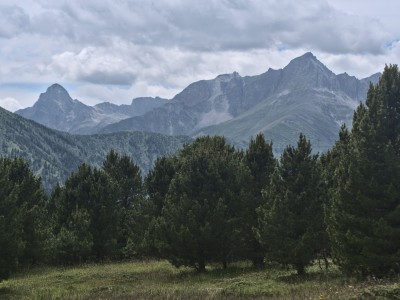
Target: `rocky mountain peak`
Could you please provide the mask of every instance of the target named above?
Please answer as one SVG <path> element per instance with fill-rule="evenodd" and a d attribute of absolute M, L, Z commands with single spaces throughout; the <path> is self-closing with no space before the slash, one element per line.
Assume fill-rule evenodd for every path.
<path fill-rule="evenodd" d="M 47 88 L 46 92 L 41 94 L 37 103 L 39 104 L 48 103 L 68 104 L 72 104 L 74 102 L 73 101 L 66 89 L 59 84 L 56 83 Z"/>
<path fill-rule="evenodd" d="M 68 93 L 65 88 L 61 85 L 57 83 L 55 83 L 53 84 L 47 88 L 46 92 L 51 93 L 64 93 L 68 94 Z"/>
<path fill-rule="evenodd" d="M 303 55 L 294 59 L 283 69 L 284 77 L 282 84 L 291 89 L 298 88 L 326 88 L 330 89 L 335 88 L 331 85 L 335 82 L 336 75 L 314 56 L 311 52 L 308 52 Z"/>
<path fill-rule="evenodd" d="M 308 52 L 303 55 L 292 60 L 290 62 L 284 69 L 286 69 L 292 71 L 297 70 L 295 69 L 302 70 L 307 70 L 311 71 L 313 69 L 318 69 L 332 73 L 323 63 L 319 61 L 313 53 L 309 52 Z"/>

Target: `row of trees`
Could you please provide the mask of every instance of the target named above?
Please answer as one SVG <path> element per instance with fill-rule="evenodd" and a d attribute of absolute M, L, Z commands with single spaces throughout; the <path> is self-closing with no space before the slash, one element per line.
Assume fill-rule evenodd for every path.
<path fill-rule="evenodd" d="M 246 151 L 238 150 L 226 143 L 224 137 L 202 137 L 187 145 L 174 156 L 159 158 L 147 176 L 142 180 L 139 168 L 126 156 L 122 156 L 111 150 L 100 169 L 84 164 L 68 178 L 63 186 L 58 186 L 47 200 L 39 180 L 30 172 L 26 163 L 20 159 L 1 158 L 0 164 L 0 278 L 5 278 L 20 265 L 42 262 L 69 264 L 91 260 L 118 259 L 146 256 L 167 259 L 176 266 L 190 266 L 203 273 L 208 263 L 220 263 L 225 269 L 230 262 L 246 259 L 251 260 L 256 268 L 263 268 L 265 260 L 293 266 L 300 275 L 314 259 L 323 258 L 327 264 L 329 255 L 346 272 L 363 276 L 370 275 L 382 276 L 400 272 L 400 144 L 400 78 L 397 66 L 388 66 L 385 70 L 377 86 L 370 87 L 366 104 L 360 104 L 355 113 L 352 131 L 342 126 L 337 143 L 332 150 L 320 156 L 312 154 L 311 144 L 301 133 L 297 145 L 286 147 L 279 160 L 274 158 L 272 147 L 261 134 L 252 139 Z"/>

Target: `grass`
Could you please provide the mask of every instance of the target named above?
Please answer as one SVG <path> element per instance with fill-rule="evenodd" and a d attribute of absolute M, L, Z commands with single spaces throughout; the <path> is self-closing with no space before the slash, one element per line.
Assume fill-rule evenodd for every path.
<path fill-rule="evenodd" d="M 173 267 L 166 261 L 147 261 L 142 262 L 133 262 L 94 264 L 76 267 L 60 268 L 37 268 L 20 273 L 9 279 L 0 283 L 0 299 L 266 299 L 400 299 L 400 279 L 359 281 L 345 277 L 334 267 L 326 271 L 321 269 L 316 265 L 309 268 L 306 276 L 298 277 L 294 271 L 270 266 L 264 271 L 256 271 L 247 263 L 241 263 L 233 265 L 226 270 L 221 270 L 219 266 L 209 267 L 205 274 L 197 274 L 194 270 L 185 268 L 177 269 Z"/>

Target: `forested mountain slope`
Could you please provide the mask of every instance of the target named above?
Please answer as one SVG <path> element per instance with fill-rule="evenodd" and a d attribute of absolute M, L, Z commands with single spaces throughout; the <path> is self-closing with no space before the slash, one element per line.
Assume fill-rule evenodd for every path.
<path fill-rule="evenodd" d="M 53 130 L 0 108 L 0 155 L 7 156 L 22 156 L 29 162 L 34 172 L 41 176 L 47 192 L 58 182 L 63 182 L 65 178 L 83 162 L 98 166 L 102 163 L 106 155 L 112 148 L 118 152 L 129 155 L 141 169 L 145 173 L 150 169 L 157 157 L 173 153 L 185 143 L 189 142 L 190 138 L 182 136 L 171 137 L 160 134 L 137 132 L 127 132 L 99 135 L 84 136 L 65 133 Z"/>

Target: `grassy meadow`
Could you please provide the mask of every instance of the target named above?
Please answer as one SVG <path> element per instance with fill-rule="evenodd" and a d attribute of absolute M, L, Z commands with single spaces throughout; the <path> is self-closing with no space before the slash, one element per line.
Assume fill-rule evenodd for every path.
<path fill-rule="evenodd" d="M 308 274 L 302 277 L 298 277 L 293 270 L 270 266 L 263 271 L 257 271 L 251 268 L 250 264 L 244 263 L 232 265 L 227 270 L 222 270 L 219 266 L 209 267 L 206 273 L 200 275 L 191 269 L 185 268 L 176 269 L 165 261 L 147 261 L 142 262 L 133 262 L 98 264 L 93 264 L 76 267 L 56 268 L 36 268 L 19 273 L 7 280 L 0 283 L 0 299 L 400 299 L 400 278 L 388 280 L 379 280 L 373 279 L 362 281 L 345 277 L 333 266 L 328 270 L 320 269 L 317 263 L 308 269 Z"/>

